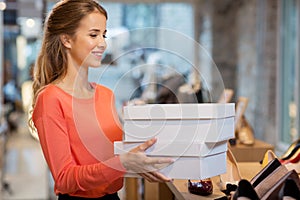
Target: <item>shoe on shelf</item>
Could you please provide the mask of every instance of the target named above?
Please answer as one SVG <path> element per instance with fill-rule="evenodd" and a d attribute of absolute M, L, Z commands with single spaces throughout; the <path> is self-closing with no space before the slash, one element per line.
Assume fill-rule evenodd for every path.
<path fill-rule="evenodd" d="M 284 160 L 282 159 L 280 160 L 282 164 L 293 163 L 294 163 L 294 164 L 299 162 L 300 160 L 300 148 L 298 148 L 296 152 L 289 158 Z"/>
<path fill-rule="evenodd" d="M 240 128 L 238 129 L 236 134 L 238 139 L 240 142 L 241 143 L 245 145 L 254 145 L 255 141 L 254 133 L 253 129 L 250 125 L 248 121 L 246 120 L 245 116 L 242 116 L 242 120 Z"/>
<path fill-rule="evenodd" d="M 203 196 L 207 196 L 212 194 L 213 192 L 213 186 L 212 182 L 210 178 L 202 180 L 188 180 L 188 189 L 190 193 Z"/>
<path fill-rule="evenodd" d="M 299 177 L 295 170 L 291 170 L 293 171 L 287 171 L 280 179 L 278 176 L 278 179 L 273 186 L 271 186 L 268 190 L 261 198 L 261 200 L 268 200 L 279 199 L 283 199 L 283 197 L 286 199 L 292 200 L 293 198 L 288 197 L 287 195 L 291 195 L 292 193 L 296 196 L 297 194 L 295 193 L 300 191 L 299 190 L 300 186 Z M 284 196 L 283 194 L 281 195 L 281 191 L 283 187 L 284 188 L 286 181 L 290 179 L 293 180 L 295 182 L 296 186 L 296 189 L 298 186 L 298 190 L 294 190 L 293 188 L 289 188 L 290 186 L 291 185 L 286 185 L 286 193 Z M 282 198 L 278 198 L 281 196 Z M 299 199 L 298 197 L 297 199 Z M 294 191 L 291 191 L 292 190 Z"/>
<path fill-rule="evenodd" d="M 264 156 L 263 160 L 261 161 L 262 167 L 264 167 L 269 163 L 275 159 L 275 158 L 278 159 L 278 158 L 275 153 L 271 150 L 267 150 L 267 151 Z M 294 163 L 286 161 L 286 162 L 285 164 L 283 160 L 279 160 L 289 171 L 294 170 L 299 174 L 300 174 L 300 162 Z"/>
<path fill-rule="evenodd" d="M 276 158 L 278 158 L 275 153 L 271 150 L 267 150 L 265 154 L 264 155 L 262 162 L 261 161 L 262 167 L 264 167 L 268 165 L 268 163 L 269 163 L 275 159 Z"/>
<path fill-rule="evenodd" d="M 295 153 L 300 147 L 300 139 L 297 140 L 291 144 L 284 154 L 279 158 L 282 160 L 286 160 L 292 157 Z"/>
<path fill-rule="evenodd" d="M 273 172 L 278 168 L 282 165 L 281 164 L 279 160 L 277 159 L 275 159 L 270 162 L 260 171 L 251 179 L 250 183 L 252 184 L 254 188 L 260 183 Z"/>
<path fill-rule="evenodd" d="M 237 186 L 239 181 L 242 179 L 239 168 L 238 167 L 237 162 L 233 154 L 230 149 L 227 150 L 226 167 L 226 173 L 219 175 L 220 180 L 219 181 L 217 184 L 222 192 L 228 195 L 230 192 L 235 190 Z"/>
<path fill-rule="evenodd" d="M 242 124 L 242 116 L 244 116 L 246 109 L 248 105 L 249 99 L 246 97 L 239 97 L 237 103 L 236 102 L 235 113 L 235 132 L 237 132 L 240 128 Z"/>
<path fill-rule="evenodd" d="M 261 197 L 266 197 L 269 192 L 270 191 L 271 191 L 274 186 L 279 183 L 284 176 L 289 172 L 287 168 L 283 165 L 281 164 L 279 160 L 275 158 L 273 161 L 269 162 L 269 164 L 260 171 L 250 182 L 254 188 L 259 197 L 259 198 L 264 199 Z"/>
<path fill-rule="evenodd" d="M 239 181 L 237 189 L 234 193 L 232 197 L 232 200 L 259 200 L 259 198 L 255 190 L 251 184 L 248 180 L 243 179 Z"/>

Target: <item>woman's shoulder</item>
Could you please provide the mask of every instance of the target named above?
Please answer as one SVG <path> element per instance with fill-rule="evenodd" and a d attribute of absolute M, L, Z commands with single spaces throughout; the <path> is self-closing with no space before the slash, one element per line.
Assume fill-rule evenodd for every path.
<path fill-rule="evenodd" d="M 62 89 L 57 86 L 53 84 L 50 84 L 48 85 L 43 88 L 42 89 L 39 94 L 39 96 L 50 96 L 54 95 L 55 96 L 59 96 L 59 94 L 63 93 L 61 92 L 65 93 Z"/>
<path fill-rule="evenodd" d="M 66 97 L 70 96 L 70 95 L 57 86 L 53 84 L 49 84 L 43 88 L 42 89 L 38 95 L 37 99 L 42 99 L 48 101 L 53 101 L 57 102 L 57 100 L 64 98 L 68 98 Z"/>
<path fill-rule="evenodd" d="M 101 84 L 96 83 L 92 82 L 94 83 L 91 83 L 92 85 L 95 89 L 97 91 L 101 93 L 105 92 L 108 93 L 113 93 L 113 91 L 109 88 L 108 87 Z"/>

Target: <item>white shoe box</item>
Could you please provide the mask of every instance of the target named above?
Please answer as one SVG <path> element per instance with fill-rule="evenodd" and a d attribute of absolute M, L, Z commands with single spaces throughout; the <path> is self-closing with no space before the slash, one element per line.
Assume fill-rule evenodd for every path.
<path fill-rule="evenodd" d="M 216 176 L 222 174 L 226 172 L 226 152 L 223 152 L 218 154 L 202 157 L 188 157 L 184 156 L 180 157 L 174 157 L 172 158 L 176 161 L 175 162 L 168 166 L 160 170 L 160 172 L 166 176 L 171 178 L 174 179 L 204 179 Z"/>
<path fill-rule="evenodd" d="M 215 143 L 200 143 L 192 142 L 194 143 L 176 142 L 162 142 L 158 140 L 156 143 L 145 151 L 145 154 L 151 156 L 175 156 L 180 157 L 178 156 L 193 157 L 202 157 L 209 156 L 227 151 L 228 149 L 227 141 L 223 141 Z M 132 149 L 144 143 L 142 142 L 128 142 L 116 141 L 118 142 L 114 142 L 114 154 L 120 154 L 128 152 Z"/>
<path fill-rule="evenodd" d="M 154 137 L 155 137 L 160 141 L 185 142 L 189 143 L 192 141 L 197 142 L 214 143 L 227 140 L 234 137 L 234 122 L 235 108 L 233 103 L 225 104 L 218 104 L 207 103 L 203 104 L 151 104 L 136 106 L 128 106 L 124 107 L 124 141 L 129 142 L 138 142 L 145 141 Z"/>
<path fill-rule="evenodd" d="M 174 163 L 163 168 L 158 171 L 170 178 L 177 179 L 203 179 L 215 176 L 222 174 L 226 172 L 226 152 L 228 148 L 227 141 L 225 141 L 214 143 L 166 143 L 157 141 L 155 144 L 145 151 L 145 154 L 151 157 L 166 157 L 174 159 Z M 114 143 L 114 153 L 117 155 L 128 152 L 132 149 L 143 143 L 141 142 L 125 142 L 119 141 Z M 134 173 L 128 173 L 124 176 L 129 177 L 139 177 L 139 175 Z"/>
<path fill-rule="evenodd" d="M 158 171 L 163 174 L 167 177 L 174 179 L 204 179 L 216 176 L 222 174 L 226 172 L 226 152 L 216 154 L 212 155 L 203 157 L 195 156 L 184 156 L 176 157 L 178 156 L 168 157 L 174 160 L 174 162 L 166 167 L 159 170 Z M 124 177 L 141 177 L 136 173 L 127 173 Z M 154 156 L 157 157 L 163 157 L 161 156 Z"/>
<path fill-rule="evenodd" d="M 167 157 L 172 158 L 175 162 L 159 170 L 159 171 L 168 177 L 175 179 L 203 179 L 219 175 L 226 172 L 226 162 L 227 140 L 234 137 L 234 124 L 235 108 L 233 103 L 228 104 L 151 104 L 135 106 L 128 106 L 124 107 L 124 142 L 115 142 L 114 147 L 115 154 L 121 154 L 129 151 L 133 148 L 151 138 L 156 137 L 157 141 L 154 145 L 145 151 L 146 155 L 153 157 Z M 138 174 L 127 173 L 126 177 L 139 177 Z"/>

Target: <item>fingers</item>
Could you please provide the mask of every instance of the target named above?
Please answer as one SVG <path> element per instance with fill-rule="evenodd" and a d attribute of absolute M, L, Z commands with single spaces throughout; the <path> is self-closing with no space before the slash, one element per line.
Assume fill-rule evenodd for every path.
<path fill-rule="evenodd" d="M 174 160 L 170 158 L 164 157 L 147 157 L 145 160 L 145 164 L 151 165 L 155 165 L 155 164 L 159 165 L 170 164 L 174 162 Z"/>
<path fill-rule="evenodd" d="M 151 173 L 147 172 L 148 173 L 140 173 L 139 175 L 145 179 L 150 182 L 163 182 L 157 178 L 153 175 Z"/>
<path fill-rule="evenodd" d="M 167 177 L 161 173 L 157 172 L 148 172 L 146 173 L 140 173 L 139 175 L 141 176 L 150 182 L 169 182 L 173 180 Z"/>
<path fill-rule="evenodd" d="M 172 179 L 169 178 L 162 174 L 163 173 L 157 172 L 150 172 L 152 175 L 156 177 L 156 179 L 160 180 L 162 182 L 168 182 L 172 180 Z"/>
<path fill-rule="evenodd" d="M 156 143 L 157 139 L 155 138 L 151 138 L 153 139 L 148 140 L 142 144 L 137 147 L 138 149 L 138 151 L 142 151 L 143 152 L 153 145 L 154 144 Z"/>

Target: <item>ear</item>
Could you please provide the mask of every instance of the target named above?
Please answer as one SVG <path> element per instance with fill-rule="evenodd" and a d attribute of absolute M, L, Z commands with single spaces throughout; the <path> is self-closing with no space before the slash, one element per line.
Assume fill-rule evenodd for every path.
<path fill-rule="evenodd" d="M 60 34 L 60 39 L 62 43 L 66 48 L 70 49 L 71 47 L 70 37 L 66 34 L 62 34 L 61 36 Z"/>

